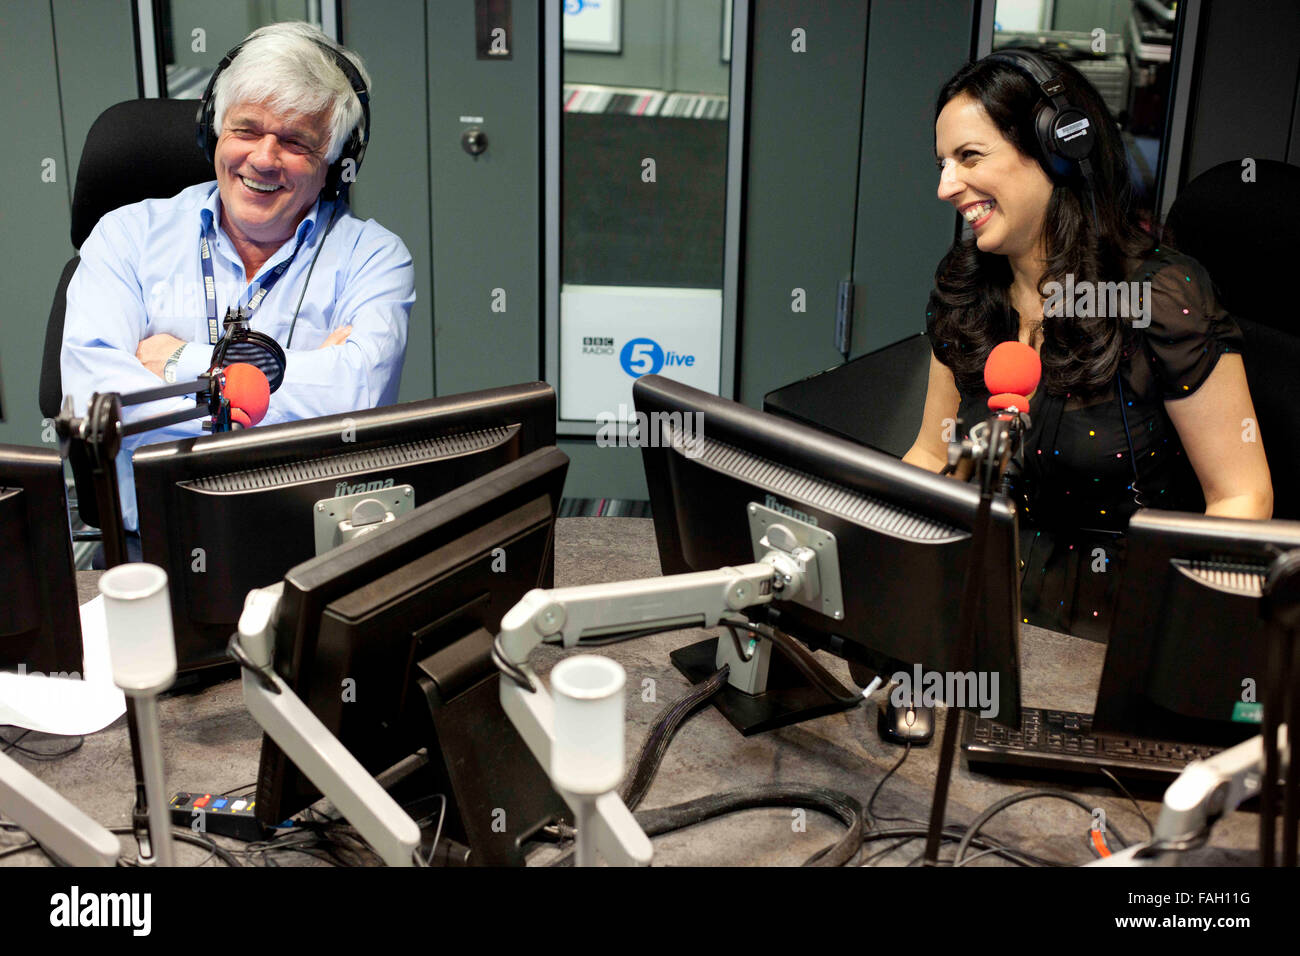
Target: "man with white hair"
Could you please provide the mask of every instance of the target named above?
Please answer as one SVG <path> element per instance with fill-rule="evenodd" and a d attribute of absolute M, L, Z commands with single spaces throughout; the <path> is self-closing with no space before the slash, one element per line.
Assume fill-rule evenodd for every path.
<path fill-rule="evenodd" d="M 213 160 L 216 181 L 190 187 L 170 199 L 144 201 L 106 213 L 82 246 L 80 264 L 68 288 L 61 367 L 63 388 L 82 414 L 92 392 L 130 392 L 195 378 L 207 370 L 226 309 L 243 307 L 250 315 L 250 327 L 277 340 L 287 358 L 282 385 L 273 395 L 263 425 L 395 403 L 415 290 L 411 256 L 397 235 L 352 214 L 345 197 L 368 140 L 368 76 L 360 59 L 306 23 L 281 23 L 258 29 L 226 57 L 200 109 L 198 138 Z M 125 526 L 138 528 L 130 455 L 139 445 L 201 434 L 198 420 L 125 438 L 117 461 Z M 123 409 L 126 422 L 193 407 L 193 398 L 167 400 Z"/>

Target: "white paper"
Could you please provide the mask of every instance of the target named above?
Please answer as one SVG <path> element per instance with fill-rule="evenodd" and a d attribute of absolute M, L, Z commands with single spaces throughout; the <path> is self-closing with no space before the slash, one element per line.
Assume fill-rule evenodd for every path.
<path fill-rule="evenodd" d="M 125 712 L 125 696 L 113 683 L 102 595 L 80 606 L 84 663 L 83 679 L 35 674 L 0 673 L 0 725 L 8 724 L 43 733 L 72 736 L 94 733 L 109 725 Z"/>

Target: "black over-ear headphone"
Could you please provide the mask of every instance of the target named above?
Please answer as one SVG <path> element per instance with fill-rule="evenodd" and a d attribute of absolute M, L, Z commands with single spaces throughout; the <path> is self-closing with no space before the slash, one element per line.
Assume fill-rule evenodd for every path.
<path fill-rule="evenodd" d="M 350 182 L 343 179 L 343 174 L 350 160 L 353 174 L 359 171 L 370 136 L 371 126 L 368 91 L 362 78 L 351 61 L 332 46 L 313 39 L 315 44 L 330 55 L 349 82 L 362 108 L 361 132 L 354 126 L 338 159 L 330 166 L 322 191 L 322 198 L 329 199 L 345 198 Z M 197 116 L 197 143 L 209 161 L 213 161 L 219 132 L 215 128 L 215 87 L 218 77 L 231 63 L 244 46 L 240 43 L 230 50 L 221 60 L 209 81 L 201 100 Z"/>
<path fill-rule="evenodd" d="M 1100 231 L 1093 170 L 1090 159 L 1098 138 L 1090 119 L 1082 110 L 1070 104 L 1065 95 L 1065 85 L 1059 73 L 1047 59 L 1029 51 L 1005 49 L 990 54 L 985 58 L 1008 64 L 1033 81 L 1041 97 L 1034 115 L 1034 126 L 1041 159 L 1057 180 L 1065 180 L 1076 166 L 1085 181 L 1095 229 Z"/>
<path fill-rule="evenodd" d="M 1035 112 L 1034 125 L 1041 155 L 1048 167 L 1061 178 L 1068 176 L 1074 166 L 1078 165 L 1091 186 L 1091 169 L 1084 165 L 1096 145 L 1096 132 L 1086 114 L 1069 103 L 1065 95 L 1065 86 L 1059 74 L 1045 59 L 1031 52 L 1009 49 L 988 54 L 987 59 L 1006 63 L 1028 77 L 1039 91 L 1042 98 Z"/>

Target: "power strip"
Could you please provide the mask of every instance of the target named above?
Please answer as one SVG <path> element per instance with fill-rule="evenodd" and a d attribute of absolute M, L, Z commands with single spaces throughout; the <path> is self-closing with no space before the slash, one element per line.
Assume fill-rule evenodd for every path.
<path fill-rule="evenodd" d="M 254 812 L 255 796 L 228 796 L 205 793 L 176 792 L 169 802 L 173 824 L 203 833 L 225 836 L 247 842 L 263 840 L 269 831 L 256 818 Z"/>

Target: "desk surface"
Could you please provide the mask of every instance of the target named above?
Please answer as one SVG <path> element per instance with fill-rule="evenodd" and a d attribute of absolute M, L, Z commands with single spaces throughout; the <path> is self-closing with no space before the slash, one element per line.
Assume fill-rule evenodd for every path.
<path fill-rule="evenodd" d="M 865 706 L 748 738 L 741 737 L 717 711 L 708 707 L 686 722 L 669 748 L 642 808 L 661 807 L 738 787 L 768 783 L 807 784 L 845 791 L 865 803 L 903 749 L 881 741 L 875 729 L 875 701 Z M 237 679 L 164 697 L 160 704 L 168 789 L 220 792 L 254 783 L 262 734 L 243 706 Z M 839 824 L 815 812 L 807 814 L 806 832 L 793 832 L 791 810 L 774 808 L 734 814 L 655 839 L 656 865 L 797 865 L 840 836 Z M 562 518 L 556 530 L 556 585 L 563 586 L 650 577 L 660 573 L 651 520 L 630 518 Z M 128 825 L 132 800 L 131 756 L 124 717 L 66 757 L 45 763 L 18 757 L 25 766 L 108 827 Z M 1105 647 L 1080 639 L 1027 626 L 1022 628 L 1022 686 L 1025 705 L 1092 711 Z M 630 765 L 657 714 L 689 688 L 669 660 L 669 651 L 712 635 L 688 629 L 601 648 L 628 669 L 627 754 Z M 1035 800 L 1013 807 L 991 820 L 986 832 L 1043 857 L 1082 863 L 1091 859 L 1086 838 L 1091 819 L 1079 808 L 1060 801 Z M 943 720 L 941 710 L 935 745 L 915 749 L 884 786 L 874 806 L 875 815 L 927 819 Z M 961 758 L 953 771 L 947 821 L 968 824 L 986 807 L 1029 784 L 971 774 Z M 1218 824 L 1209 847 L 1188 856 L 1187 863 L 1233 865 L 1253 862 L 1259 822 L 1254 813 L 1237 813 Z M 1145 838 L 1146 828 L 1126 798 L 1107 785 L 1072 789 L 1105 810 L 1109 822 L 1131 840 Z M 563 653 L 544 646 L 532 658 L 543 676 Z M 903 865 L 922 853 L 920 839 L 881 862 Z M 81 601 L 95 597 L 98 572 L 78 573 Z M 43 854 L 26 853 L 0 860 L 0 865 L 44 865 Z M 824 653 L 817 657 L 839 679 L 848 683 L 848 666 Z M 285 865 L 312 864 L 311 857 L 284 853 L 277 860 Z M 641 700 L 645 679 L 654 680 L 655 703 Z M 182 861 L 197 862 L 205 853 L 182 846 Z M 1143 809 L 1154 821 L 1159 804 L 1142 800 Z M 1000 858 L 984 856 L 972 865 L 1002 865 Z M 0 832 L 0 847 L 20 837 Z M 549 849 L 531 859 L 545 863 L 554 853 Z"/>

